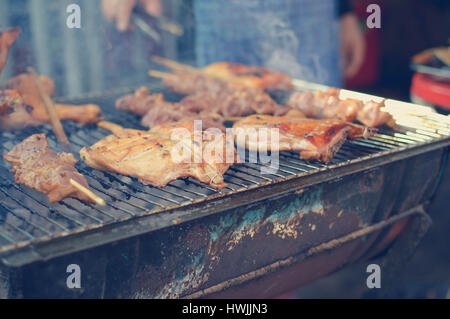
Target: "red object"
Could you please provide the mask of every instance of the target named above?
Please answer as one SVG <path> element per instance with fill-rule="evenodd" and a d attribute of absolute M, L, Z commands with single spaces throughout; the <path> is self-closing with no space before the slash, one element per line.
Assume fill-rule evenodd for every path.
<path fill-rule="evenodd" d="M 412 80 L 411 90 L 410 88 L 411 95 L 418 97 L 427 102 L 435 106 L 441 107 L 450 110 L 450 82 L 439 81 L 435 79 L 430 76 L 420 73 L 415 73 Z"/>
<path fill-rule="evenodd" d="M 359 18 L 366 43 L 366 49 L 364 59 L 359 71 L 353 77 L 345 79 L 345 87 L 349 89 L 358 89 L 370 86 L 376 83 L 379 77 L 380 61 L 381 52 L 380 47 L 381 40 L 380 29 L 370 29 L 366 27 L 366 20 L 370 14 L 366 10 L 368 6 L 373 3 L 380 5 L 383 12 L 383 1 L 379 0 L 361 0 L 363 1 L 354 2 L 354 14 Z"/>

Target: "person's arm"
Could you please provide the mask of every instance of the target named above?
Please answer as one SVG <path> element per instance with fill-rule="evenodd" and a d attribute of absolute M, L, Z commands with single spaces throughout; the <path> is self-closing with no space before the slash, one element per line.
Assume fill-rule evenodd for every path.
<path fill-rule="evenodd" d="M 110 22 L 116 24 L 119 31 L 123 32 L 129 29 L 130 21 L 131 14 L 135 6 L 139 5 L 149 14 L 155 16 L 160 16 L 162 13 L 162 9 L 161 0 L 102 0 L 102 11 L 106 19 Z"/>
<path fill-rule="evenodd" d="M 339 6 L 340 25 L 341 49 L 341 58 L 344 70 L 345 77 L 349 78 L 355 75 L 359 70 L 363 62 L 366 46 L 364 36 L 359 24 L 357 17 L 352 12 L 350 1 L 344 0 L 338 0 Z"/>

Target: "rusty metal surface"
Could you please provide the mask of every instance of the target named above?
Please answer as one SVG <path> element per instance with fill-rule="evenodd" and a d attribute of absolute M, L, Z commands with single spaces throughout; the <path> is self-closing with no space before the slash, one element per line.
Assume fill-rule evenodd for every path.
<path fill-rule="evenodd" d="M 307 254 L 312 248 L 373 226 L 428 201 L 436 189 L 444 158 L 447 154 L 450 137 L 425 141 L 365 156 L 273 181 L 251 186 L 226 194 L 219 194 L 173 206 L 112 224 L 73 231 L 47 241 L 14 248 L 13 253 L 4 252 L 0 266 L 0 296 L 14 297 L 159 298 L 179 298 L 189 296 L 204 296 L 213 287 L 223 287 L 236 294 L 248 297 L 274 294 L 291 287 L 301 285 L 331 272 L 342 266 L 380 251 L 395 239 L 402 229 L 401 222 L 375 230 L 321 254 Z M 80 265 L 83 275 L 83 289 L 75 291 L 66 287 L 66 266 L 74 263 Z M 241 283 L 241 279 L 253 279 L 254 274 L 258 275 L 265 288 L 259 285 L 242 289 L 228 283 Z M 298 261 L 298 267 L 284 267 L 294 263 L 293 256 L 307 256 Z"/>
<path fill-rule="evenodd" d="M 250 295 L 254 298 L 270 298 L 313 281 L 348 263 L 350 259 L 354 259 L 354 253 L 358 248 L 358 246 L 363 246 L 367 249 L 369 244 L 364 240 L 360 239 L 377 231 L 398 225 L 401 222 L 407 222 L 413 217 L 419 216 L 427 221 L 427 225 L 431 224 L 429 217 L 424 211 L 422 205 L 400 214 L 396 215 L 391 218 L 340 237 L 311 248 L 305 252 L 274 263 L 246 274 L 187 296 L 184 298 L 199 298 L 203 297 L 214 298 L 244 298 Z"/>
<path fill-rule="evenodd" d="M 399 208 L 410 209 L 428 200 L 440 169 L 442 150 L 422 154 L 406 160 L 394 162 L 363 172 L 347 175 L 325 183 L 296 188 L 265 200 L 255 202 L 250 206 L 232 208 L 219 213 L 208 215 L 140 236 L 41 262 L 33 263 L 17 269 L 14 276 L 22 279 L 11 292 L 24 291 L 24 297 L 45 297 L 172 298 L 202 295 L 202 291 L 218 286 L 229 287 L 227 283 L 243 278 L 249 278 L 261 269 L 281 267 L 276 271 L 261 271 L 258 281 L 264 283 L 265 291 L 258 285 L 242 290 L 235 286 L 229 291 L 237 296 L 254 297 L 264 292 L 266 296 L 303 284 L 329 273 L 355 260 L 356 256 L 362 256 L 373 246 L 384 238 L 383 231 L 389 233 L 392 227 L 383 228 L 335 248 L 328 252 L 303 259 L 298 263 L 300 267 L 282 267 L 292 256 L 301 256 L 308 252 L 311 248 L 369 227 L 401 212 Z M 83 290 L 73 291 L 65 287 L 65 267 L 73 263 L 79 264 L 83 272 Z M 15 272 L 14 268 L 0 267 L 0 271 Z M 409 174 L 410 166 L 423 173 Z M 385 195 L 388 187 L 391 196 Z"/>

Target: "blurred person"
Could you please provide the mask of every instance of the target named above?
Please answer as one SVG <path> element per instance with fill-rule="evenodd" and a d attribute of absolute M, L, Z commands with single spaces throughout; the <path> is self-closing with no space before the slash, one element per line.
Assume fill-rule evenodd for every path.
<path fill-rule="evenodd" d="M 363 61 L 365 44 L 356 16 L 352 14 L 349 1 L 322 0 L 193 0 L 196 42 L 195 49 L 197 64 L 200 68 L 212 62 L 226 61 L 271 67 L 297 78 L 334 86 L 341 86 L 342 76 L 351 77 L 357 73 Z M 142 6 L 150 15 L 162 15 L 161 0 L 102 0 L 103 13 L 108 20 L 115 23 L 120 31 L 130 30 L 130 15 L 135 6 Z"/>

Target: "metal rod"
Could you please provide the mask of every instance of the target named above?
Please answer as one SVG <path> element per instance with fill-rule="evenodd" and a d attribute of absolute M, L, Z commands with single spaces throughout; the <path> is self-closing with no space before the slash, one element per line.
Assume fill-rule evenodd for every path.
<path fill-rule="evenodd" d="M 46 230 L 38 225 L 35 224 L 30 221 L 27 220 L 18 214 L 17 214 L 11 209 L 5 205 L 1 203 L 0 202 L 0 206 L 7 211 L 17 218 L 27 223 L 43 232 L 48 234 L 48 235 L 52 234 Z M 34 238 L 32 235 L 28 233 L 28 234 Z"/>
<path fill-rule="evenodd" d="M 45 216 L 42 216 L 41 214 L 33 213 L 45 219 L 51 223 L 66 231 L 69 229 L 59 223 Z M 19 201 L 13 197 L 11 196 L 1 188 L 0 187 L 0 192 L 4 193 L 6 195 L 10 198 L 20 206 L 32 212 L 33 212 L 31 209 L 25 206 Z M 21 192 L 32 199 L 40 204 L 45 208 L 48 209 L 48 207 L 44 205 L 43 205 L 28 194 L 24 192 L 23 192 L 19 189 L 20 193 Z"/>

